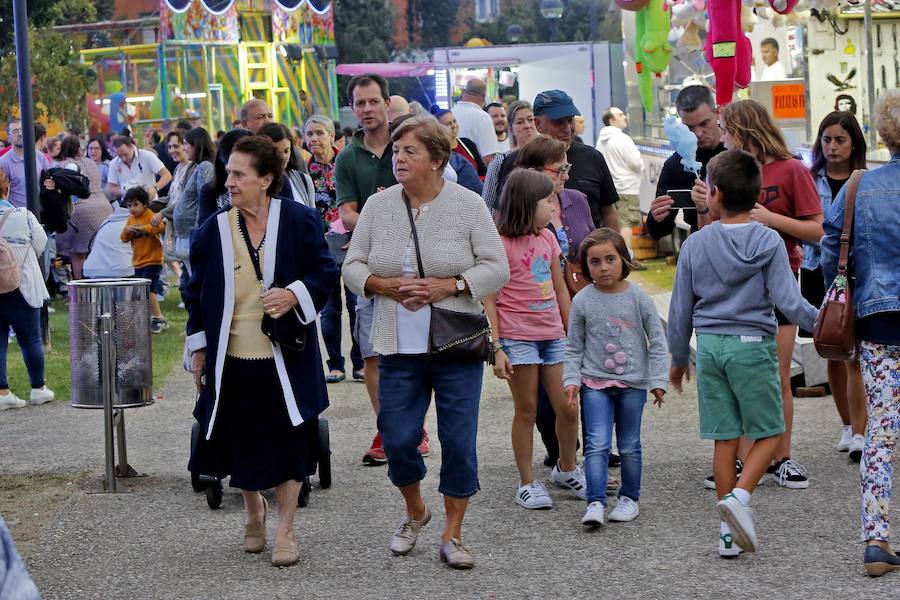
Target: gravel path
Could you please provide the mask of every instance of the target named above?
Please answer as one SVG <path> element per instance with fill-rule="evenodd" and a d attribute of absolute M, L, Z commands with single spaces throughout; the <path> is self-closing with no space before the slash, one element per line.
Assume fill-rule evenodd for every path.
<path fill-rule="evenodd" d="M 476 553 L 476 570 L 453 573 L 439 562 L 437 549 L 442 523 L 436 476 L 440 463 L 440 444 L 434 436 L 424 491 L 437 518 L 420 535 L 419 545 L 409 557 L 394 558 L 386 544 L 402 512 L 400 496 L 388 481 L 385 467 L 364 467 L 358 462 L 373 433 L 373 417 L 362 384 L 347 382 L 329 387 L 332 405 L 326 414 L 330 423 L 334 485 L 328 490 L 314 489 L 309 507 L 298 512 L 301 564 L 288 569 L 271 568 L 269 551 L 253 556 L 242 553 L 240 495 L 227 487 L 221 511 L 208 510 L 203 496 L 192 492 L 186 471 L 193 392 L 189 376 L 176 371 L 161 390 L 167 398 L 151 407 L 127 411 L 129 459 L 147 478 L 128 480 L 129 494 L 98 494 L 103 466 L 101 412 L 71 409 L 63 403 L 0 413 L 0 470 L 6 472 L 89 471 L 96 474 L 67 502 L 29 554 L 28 567 L 46 598 L 82 599 L 105 598 L 552 598 L 577 596 L 631 598 L 760 598 L 835 598 L 897 594 L 898 575 L 870 581 L 862 572 L 856 468 L 832 448 L 839 429 L 831 398 L 797 399 L 795 458 L 807 466 L 813 486 L 806 491 L 788 491 L 768 482 L 753 497 L 762 549 L 756 554 L 725 562 L 716 555 L 718 528 L 713 493 L 701 487 L 711 465 L 711 445 L 698 439 L 695 393 L 672 397 L 664 408 L 647 407 L 644 424 L 645 463 L 640 518 L 587 533 L 579 523 L 585 505 L 553 489 L 554 510 L 531 513 L 515 506 L 512 499 L 517 481 L 509 440 L 512 405 L 506 386 L 487 373 L 480 415 L 479 451 L 482 492 L 474 497 L 464 528 L 465 543 Z M 428 430 L 437 432 L 431 410 Z M 549 470 L 541 466 L 538 471 L 549 481 Z"/>

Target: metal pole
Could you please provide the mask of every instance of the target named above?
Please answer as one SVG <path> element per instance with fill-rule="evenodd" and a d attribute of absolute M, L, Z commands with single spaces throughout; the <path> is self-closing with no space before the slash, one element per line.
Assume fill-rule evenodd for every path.
<path fill-rule="evenodd" d="M 866 0 L 865 4 L 864 23 L 866 50 L 867 89 L 866 93 L 868 109 L 868 122 L 867 141 L 869 149 L 873 151 L 877 149 L 877 134 L 873 126 L 874 118 L 875 94 L 875 75 L 874 60 L 873 33 L 872 0 Z"/>
<path fill-rule="evenodd" d="M 40 208 L 38 194 L 38 175 L 35 160 L 34 118 L 30 64 L 30 55 L 28 41 L 28 24 L 26 0 L 13 0 L 13 9 L 18 83 L 19 109 L 24 147 L 27 207 L 34 215 L 40 215 Z"/>
<path fill-rule="evenodd" d="M 115 393 L 115 387 L 113 378 L 115 374 L 115 360 L 113 350 L 112 327 L 112 316 L 108 311 L 99 316 L 101 357 L 101 368 L 100 373 L 104 406 L 105 461 L 106 473 L 105 492 L 112 493 L 117 492 L 116 485 L 114 434 L 114 414 L 113 405 Z"/>
<path fill-rule="evenodd" d="M 598 31 L 598 0 L 590 0 L 590 38 L 591 42 L 597 41 Z"/>

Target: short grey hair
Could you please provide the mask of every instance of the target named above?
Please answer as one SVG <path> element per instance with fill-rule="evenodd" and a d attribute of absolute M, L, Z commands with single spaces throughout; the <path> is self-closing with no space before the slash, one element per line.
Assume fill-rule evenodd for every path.
<path fill-rule="evenodd" d="M 305 134 L 307 126 L 311 123 L 321 124 L 329 134 L 334 138 L 335 134 L 335 130 L 334 121 L 329 117 L 319 114 L 314 114 L 309 117 L 304 124 L 303 130 Z"/>
<path fill-rule="evenodd" d="M 692 85 L 684 88 L 679 92 L 676 98 L 676 108 L 679 113 L 691 113 L 697 110 L 701 105 L 705 104 L 713 110 L 717 109 L 711 88 L 704 85 Z"/>

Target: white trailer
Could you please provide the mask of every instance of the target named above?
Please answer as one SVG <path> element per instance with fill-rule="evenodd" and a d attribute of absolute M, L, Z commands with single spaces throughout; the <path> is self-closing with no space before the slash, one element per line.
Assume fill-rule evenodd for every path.
<path fill-rule="evenodd" d="M 437 95 L 436 100 L 441 107 L 450 108 L 455 101 L 454 92 L 469 77 L 496 79 L 506 72 L 513 75 L 504 76 L 510 83 L 514 77 L 518 87 L 518 98 L 532 102 L 538 93 L 551 89 L 561 89 L 570 95 L 585 119 L 585 129 L 581 136 L 585 144 L 593 145 L 601 127 L 600 116 L 610 105 L 627 106 L 622 44 L 606 42 L 574 42 L 564 43 L 438 48 L 433 51 Z M 497 81 L 488 81 L 489 90 L 496 89 Z"/>

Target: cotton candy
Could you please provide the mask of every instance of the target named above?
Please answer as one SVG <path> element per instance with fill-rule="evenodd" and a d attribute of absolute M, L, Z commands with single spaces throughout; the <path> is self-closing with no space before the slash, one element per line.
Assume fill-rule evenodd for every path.
<path fill-rule="evenodd" d="M 681 162 L 686 171 L 695 173 L 698 177 L 702 164 L 696 160 L 696 155 L 698 144 L 696 136 L 682 123 L 673 116 L 669 116 L 665 119 L 663 128 L 666 135 L 677 153 L 682 157 Z"/>

